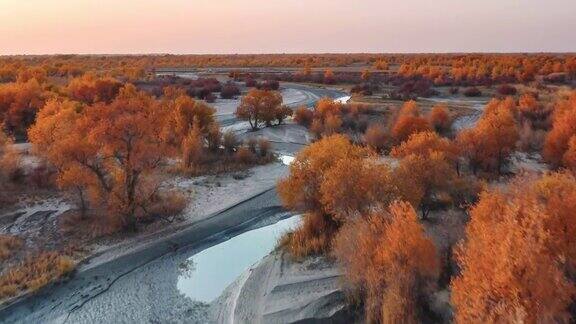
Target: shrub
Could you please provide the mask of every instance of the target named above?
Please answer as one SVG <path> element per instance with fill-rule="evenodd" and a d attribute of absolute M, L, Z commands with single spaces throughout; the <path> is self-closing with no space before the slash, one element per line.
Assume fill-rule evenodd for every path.
<path fill-rule="evenodd" d="M 240 147 L 237 151 L 235 155 L 235 159 L 239 162 L 245 164 L 249 164 L 253 163 L 255 159 L 255 155 L 254 154 L 249 148 L 245 147 Z"/>
<path fill-rule="evenodd" d="M 433 107 L 429 117 L 430 123 L 436 132 L 440 134 L 446 134 L 450 131 L 452 124 L 452 118 L 446 106 L 442 105 L 438 105 Z"/>
<path fill-rule="evenodd" d="M 277 121 L 279 125 L 282 124 L 285 119 L 293 115 L 293 111 L 290 107 L 283 105 L 281 106 L 276 108 L 275 116 Z"/>
<path fill-rule="evenodd" d="M 257 85 L 257 81 L 252 78 L 249 78 L 245 80 L 245 86 L 248 88 L 256 87 Z"/>
<path fill-rule="evenodd" d="M 297 260 L 301 260 L 308 256 L 321 254 L 330 251 L 333 238 L 338 229 L 338 225 L 328 217 L 319 213 L 308 213 L 303 216 L 302 223 L 294 232 L 285 234 L 280 240 L 280 246 L 289 252 L 292 257 Z"/>
<path fill-rule="evenodd" d="M 7 259 L 16 252 L 16 250 L 20 249 L 23 243 L 21 239 L 15 236 L 9 235 L 0 235 L 0 260 L 3 261 Z"/>
<path fill-rule="evenodd" d="M 278 81 L 276 80 L 268 80 L 256 85 L 256 87 L 261 90 L 264 90 L 271 91 L 269 90 L 276 91 L 278 90 L 280 85 Z"/>
<path fill-rule="evenodd" d="M 429 121 L 423 117 L 406 115 L 399 116 L 394 125 L 391 132 L 392 137 L 396 143 L 401 143 L 409 138 L 413 134 L 421 132 L 430 131 L 431 129 Z"/>
<path fill-rule="evenodd" d="M 232 83 L 228 83 L 223 86 L 219 96 L 223 99 L 232 99 L 240 95 L 240 91 L 238 87 L 234 84 Z"/>
<path fill-rule="evenodd" d="M 389 134 L 388 130 L 386 126 L 382 124 L 371 124 L 367 129 L 364 135 L 364 140 L 367 145 L 373 149 L 378 152 L 382 152 L 390 148 L 391 142 L 391 138 Z"/>
<path fill-rule="evenodd" d="M 173 222 L 176 217 L 182 213 L 188 204 L 188 200 L 186 196 L 180 192 L 174 191 L 160 193 L 157 203 L 152 205 L 149 211 L 151 217 L 158 217 L 169 222 Z"/>
<path fill-rule="evenodd" d="M 517 91 L 517 89 L 516 88 L 512 86 L 507 84 L 502 84 L 504 85 L 500 85 L 497 89 L 497 92 L 501 95 L 505 96 L 509 96 L 516 95 Z"/>
<path fill-rule="evenodd" d="M 482 95 L 482 93 L 478 88 L 474 87 L 469 87 L 471 88 L 468 88 L 463 92 L 464 96 L 469 97 L 478 97 Z"/>
<path fill-rule="evenodd" d="M 236 136 L 232 131 L 227 131 L 224 135 L 223 137 L 222 144 L 226 152 L 230 154 L 234 153 L 239 145 L 239 141 Z"/>
<path fill-rule="evenodd" d="M 7 298 L 12 297 L 21 292 L 33 292 L 38 290 L 51 282 L 64 276 L 73 271 L 75 265 L 71 259 L 56 252 L 43 252 L 37 255 L 29 257 L 20 264 L 9 269 L 0 276 L 0 298 Z"/>
<path fill-rule="evenodd" d="M 302 106 L 302 107 L 297 108 L 294 115 L 294 119 L 298 124 L 303 126 L 308 127 L 312 124 L 313 116 L 314 112 L 306 107 Z"/>
<path fill-rule="evenodd" d="M 272 145 L 271 144 L 268 140 L 264 138 L 260 138 L 258 141 L 258 145 L 260 154 L 261 157 L 265 157 L 269 155 L 271 152 Z"/>
<path fill-rule="evenodd" d="M 214 103 L 216 99 L 216 97 L 213 93 L 209 93 L 205 95 L 204 100 L 209 103 Z"/>
<path fill-rule="evenodd" d="M 56 171 L 43 162 L 41 165 L 35 166 L 27 177 L 28 182 L 33 186 L 37 188 L 52 188 L 55 184 Z"/>

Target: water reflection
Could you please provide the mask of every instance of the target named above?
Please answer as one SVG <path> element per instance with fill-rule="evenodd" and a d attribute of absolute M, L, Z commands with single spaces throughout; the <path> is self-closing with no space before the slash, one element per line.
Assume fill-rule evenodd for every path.
<path fill-rule="evenodd" d="M 287 231 L 296 227 L 300 221 L 300 217 L 291 217 L 273 225 L 253 230 L 237 236 L 227 241 L 207 249 L 189 258 L 185 265 L 181 264 L 180 269 L 184 269 L 179 276 L 177 286 L 182 293 L 194 300 L 204 302 L 210 302 L 217 298 L 238 276 L 273 250 L 279 237 Z"/>

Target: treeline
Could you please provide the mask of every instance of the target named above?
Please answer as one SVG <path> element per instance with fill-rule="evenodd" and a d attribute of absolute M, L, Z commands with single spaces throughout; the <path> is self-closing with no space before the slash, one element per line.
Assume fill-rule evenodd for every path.
<path fill-rule="evenodd" d="M 573 75 L 576 70 L 576 58 L 574 54 L 262 54 L 258 55 L 69 55 L 37 56 L 5 56 L 0 58 L 0 82 L 15 82 L 21 74 L 30 73 L 42 74 L 50 77 L 79 76 L 86 72 L 94 71 L 107 72 L 116 77 L 125 77 L 131 80 L 138 79 L 156 68 L 169 67 L 190 67 L 194 68 L 213 67 L 290 67 L 307 69 L 317 67 L 341 67 L 355 65 L 363 65 L 381 71 L 395 67 L 402 75 L 410 75 L 414 74 L 425 75 L 428 79 L 440 81 L 446 71 L 457 81 L 464 79 L 481 79 L 488 76 L 492 78 L 513 78 L 523 81 L 529 80 L 535 74 L 545 75 L 561 72 Z M 24 72 L 32 68 L 32 72 Z"/>

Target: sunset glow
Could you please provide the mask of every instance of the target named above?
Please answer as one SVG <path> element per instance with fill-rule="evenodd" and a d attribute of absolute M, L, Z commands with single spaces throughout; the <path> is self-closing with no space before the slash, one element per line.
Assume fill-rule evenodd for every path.
<path fill-rule="evenodd" d="M 351 5 L 349 1 L 337 0 L 242 0 L 166 0 L 162 1 L 142 0 L 113 1 L 109 0 L 1 0 L 0 5 L 0 54 L 99 53 L 273 53 L 296 52 L 450 52 L 571 51 L 575 50 L 576 2 L 571 0 L 503 0 L 470 1 L 450 0 L 431 1 L 419 0 L 398 1 L 360 0 Z"/>

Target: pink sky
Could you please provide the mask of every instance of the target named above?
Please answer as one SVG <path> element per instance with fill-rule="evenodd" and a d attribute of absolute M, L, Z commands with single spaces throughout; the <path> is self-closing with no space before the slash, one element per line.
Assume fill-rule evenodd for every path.
<path fill-rule="evenodd" d="M 576 0 L 157 0 L 0 0 L 0 54 L 107 53 L 269 53 L 312 52 L 502 52 L 542 51 L 576 52 Z"/>

